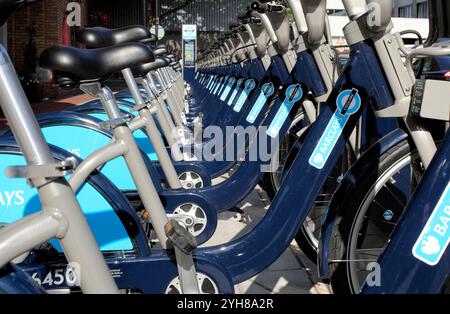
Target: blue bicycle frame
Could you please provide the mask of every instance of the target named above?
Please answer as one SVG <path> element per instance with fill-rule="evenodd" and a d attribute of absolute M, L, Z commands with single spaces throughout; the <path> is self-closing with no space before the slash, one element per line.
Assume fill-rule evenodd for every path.
<path fill-rule="evenodd" d="M 392 105 L 394 101 L 389 89 L 387 81 L 377 57 L 374 48 L 370 40 L 352 45 L 349 63 L 340 77 L 333 92 L 324 106 L 318 119 L 311 129 L 309 134 L 266 215 L 254 230 L 241 238 L 225 245 L 197 250 L 197 254 L 201 254 L 213 258 L 217 258 L 229 271 L 234 283 L 245 281 L 260 272 L 274 262 L 283 251 L 288 247 L 304 220 L 328 176 L 342 152 L 366 105 L 386 107 Z"/>
<path fill-rule="evenodd" d="M 446 138 L 421 181 L 413 197 L 396 227 L 387 247 L 379 259 L 381 280 L 381 285 L 364 286 L 362 293 L 384 293 L 388 294 L 397 293 L 441 293 L 449 277 L 450 271 L 450 254 L 448 247 L 450 239 L 450 135 L 447 131 Z"/>

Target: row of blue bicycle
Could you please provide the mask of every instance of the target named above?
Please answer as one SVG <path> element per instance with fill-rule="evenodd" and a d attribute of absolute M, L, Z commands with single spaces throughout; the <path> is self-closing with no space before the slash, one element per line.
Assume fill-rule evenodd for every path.
<path fill-rule="evenodd" d="M 51 46 L 40 55 L 40 66 L 55 72 L 60 88 L 80 90 L 97 99 L 62 111 L 33 116 L 6 50 L 1 46 L 0 65 L 0 103 L 10 126 L 0 138 L 0 291 L 7 293 L 234 293 L 234 286 L 264 271 L 296 240 L 302 250 L 317 266 L 320 278 L 329 283 L 334 293 L 447 293 L 450 265 L 450 144 L 447 132 L 450 120 L 450 92 L 448 76 L 424 71 L 425 60 L 450 57 L 448 30 L 443 30 L 442 16 L 450 14 L 447 1 L 429 0 L 431 33 L 426 42 L 419 35 L 415 46 L 405 45 L 402 35 L 416 31 L 393 33 L 392 0 L 342 0 L 350 22 L 344 27 L 349 53 L 343 57 L 332 43 L 325 0 L 287 0 L 283 6 L 270 1 L 254 1 L 200 58 L 192 81 L 183 81 L 182 62 L 163 45 L 155 45 L 156 39 L 144 25 L 112 29 L 98 27 L 81 29 L 75 39 L 86 48 Z M 253 229 L 226 244 L 204 246 L 217 231 L 219 213 L 235 209 L 259 184 L 271 198 L 270 208 Z M 0 0 L 1 24 L 17 10 L 36 1 Z M 110 77 L 121 73 L 126 89 L 113 92 L 108 86 Z"/>

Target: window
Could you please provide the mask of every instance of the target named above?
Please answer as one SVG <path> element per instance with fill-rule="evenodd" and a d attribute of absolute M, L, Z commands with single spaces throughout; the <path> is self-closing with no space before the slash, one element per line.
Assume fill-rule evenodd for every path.
<path fill-rule="evenodd" d="M 222 31 L 227 30 L 230 23 L 236 18 L 238 14 L 246 9 L 248 1 L 236 0 L 205 0 L 201 1 L 189 0 L 160 0 L 162 18 L 160 22 L 167 31 L 175 31 L 179 32 L 182 28 L 182 24 L 196 24 L 199 31 Z M 180 8 L 176 11 L 171 11 L 176 8 Z M 100 1 L 104 3 L 109 1 Z"/>
<path fill-rule="evenodd" d="M 439 73 L 445 74 L 450 68 L 450 57 L 446 56 L 440 56 L 438 57 L 430 57 L 417 60 L 413 63 L 413 68 L 415 72 L 418 76 L 427 75 L 435 75 L 439 76 Z"/>
<path fill-rule="evenodd" d="M 407 5 L 409 6 L 400 7 L 399 10 L 399 17 L 402 17 L 409 18 L 413 17 L 413 6 L 411 5 Z"/>
<path fill-rule="evenodd" d="M 427 2 L 417 3 L 417 17 L 420 18 L 428 18 L 428 4 Z"/>

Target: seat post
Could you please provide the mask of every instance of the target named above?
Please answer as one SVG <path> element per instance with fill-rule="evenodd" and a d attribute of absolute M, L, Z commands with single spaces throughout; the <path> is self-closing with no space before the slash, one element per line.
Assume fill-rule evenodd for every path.
<path fill-rule="evenodd" d="M 122 70 L 122 73 L 129 89 L 135 101 L 136 105 L 139 109 L 140 116 L 147 122 L 145 127 L 148 135 L 156 152 L 163 171 L 169 184 L 172 189 L 178 189 L 182 188 L 182 185 L 169 154 L 165 146 L 165 144 L 159 133 L 159 131 L 152 115 L 149 109 L 145 106 L 145 102 L 141 94 L 138 86 L 130 68 Z"/>
<path fill-rule="evenodd" d="M 168 74 L 167 68 L 161 68 L 157 70 L 159 73 L 163 78 L 166 84 L 168 95 L 171 96 L 172 100 L 174 104 L 173 103 L 174 108 L 176 105 L 177 112 L 178 110 L 181 117 L 181 113 L 184 109 L 183 103 L 183 100 L 176 87 L 173 83 Z"/>
<path fill-rule="evenodd" d="M 158 99 L 158 106 L 162 112 L 164 114 L 167 121 L 171 130 L 175 129 L 175 125 L 171 116 L 166 106 L 162 103 L 158 92 L 156 92 L 153 88 L 157 89 L 156 88 L 155 83 L 150 73 L 149 72 L 144 80 L 144 81 L 149 90 L 151 95 L 152 95 Z"/>
<path fill-rule="evenodd" d="M 172 95 L 168 89 L 168 86 L 164 80 L 164 79 L 158 70 L 154 71 L 154 72 L 157 77 L 158 80 L 164 91 L 164 93 L 167 97 L 168 103 L 169 106 L 172 111 L 175 122 L 178 127 L 184 127 L 184 125 L 181 117 L 181 113 L 172 96 Z"/>

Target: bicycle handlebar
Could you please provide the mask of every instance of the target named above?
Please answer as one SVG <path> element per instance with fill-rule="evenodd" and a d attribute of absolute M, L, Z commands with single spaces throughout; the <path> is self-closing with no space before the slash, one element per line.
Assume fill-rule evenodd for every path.
<path fill-rule="evenodd" d="M 245 12 L 241 12 L 238 16 L 239 21 L 240 20 L 244 20 L 250 18 L 250 14 L 249 13 L 251 12 L 247 11 L 243 11 Z"/>
<path fill-rule="evenodd" d="M 262 24 L 262 20 L 261 19 L 256 17 L 252 17 L 250 20 L 251 23 L 254 24 Z"/>
<path fill-rule="evenodd" d="M 326 0 L 301 0 L 302 6 L 308 29 L 308 40 L 310 44 L 315 45 L 320 43 L 325 33 L 326 15 Z"/>
<path fill-rule="evenodd" d="M 239 27 L 240 25 L 240 23 L 236 22 L 231 22 L 229 25 L 229 29 L 232 31 Z"/>
<path fill-rule="evenodd" d="M 261 1 L 253 1 L 250 6 L 252 10 L 256 11 L 262 14 L 264 13 L 271 12 L 282 12 L 284 11 L 284 7 L 280 5 L 275 5 L 264 3 Z"/>

